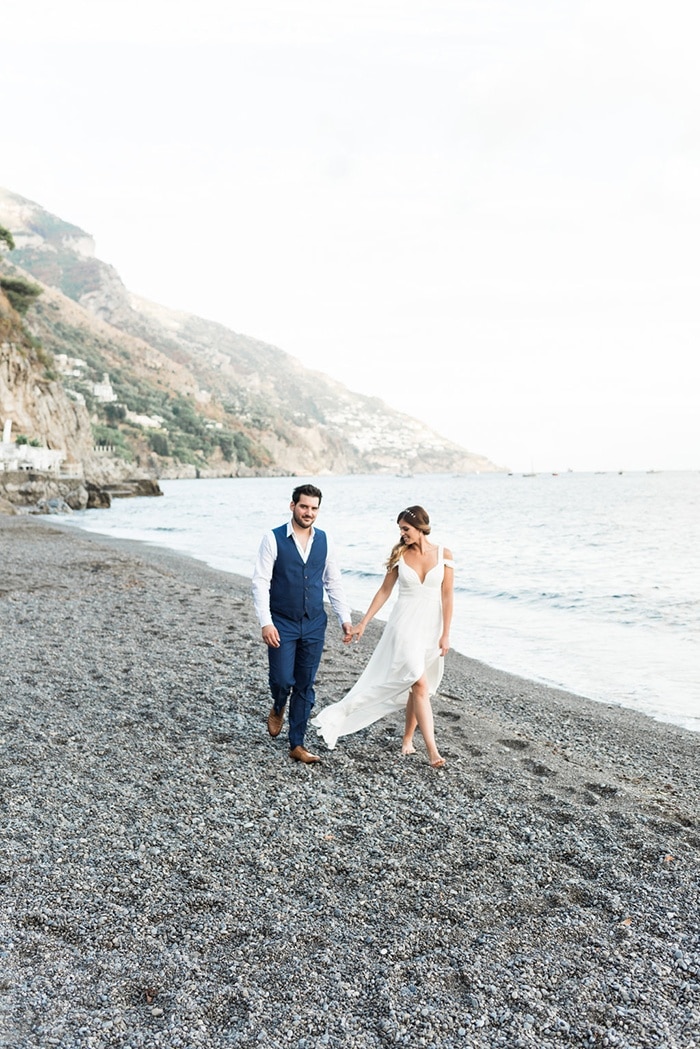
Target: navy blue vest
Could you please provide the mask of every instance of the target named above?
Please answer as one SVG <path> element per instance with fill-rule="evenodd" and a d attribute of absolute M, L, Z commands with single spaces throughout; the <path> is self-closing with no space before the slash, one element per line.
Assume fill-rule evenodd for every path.
<path fill-rule="evenodd" d="M 315 528 L 313 543 L 306 563 L 302 560 L 293 537 L 287 535 L 287 524 L 272 529 L 278 548 L 270 585 L 270 611 L 273 616 L 278 615 L 294 621 L 300 621 L 304 616 L 314 619 L 324 614 L 323 599 L 323 577 L 327 556 L 327 544 L 326 533 Z"/>

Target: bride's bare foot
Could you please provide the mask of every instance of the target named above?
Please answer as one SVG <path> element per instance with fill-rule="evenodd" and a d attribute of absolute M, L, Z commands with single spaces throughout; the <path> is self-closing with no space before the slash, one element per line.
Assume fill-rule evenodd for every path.
<path fill-rule="evenodd" d="M 407 756 L 415 754 L 416 750 L 411 740 L 403 742 L 401 750 L 402 756 Z"/>
<path fill-rule="evenodd" d="M 445 767 L 446 764 L 445 759 L 440 756 L 439 753 L 436 753 L 436 757 L 432 758 L 430 763 L 432 767 L 437 769 Z"/>

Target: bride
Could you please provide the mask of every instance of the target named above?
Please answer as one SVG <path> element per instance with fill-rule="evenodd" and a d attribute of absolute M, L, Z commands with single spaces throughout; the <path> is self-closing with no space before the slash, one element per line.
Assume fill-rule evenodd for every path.
<path fill-rule="evenodd" d="M 401 754 L 415 754 L 413 739 L 416 728 L 420 729 L 432 767 L 441 769 L 446 764 L 436 746 L 430 696 L 435 694 L 442 678 L 445 655 L 449 648 L 449 630 L 452 616 L 454 564 L 450 550 L 427 540 L 431 530 L 428 513 L 418 505 L 403 510 L 397 517 L 401 537 L 392 550 L 386 565 L 386 575 L 363 618 L 346 638 L 346 642 L 360 639 L 369 623 L 390 597 L 397 580 L 399 584 L 398 598 L 370 661 L 354 686 L 340 701 L 324 708 L 311 722 L 323 737 L 329 749 L 334 749 L 338 738 L 366 727 L 390 712 L 405 708 L 405 724 Z"/>

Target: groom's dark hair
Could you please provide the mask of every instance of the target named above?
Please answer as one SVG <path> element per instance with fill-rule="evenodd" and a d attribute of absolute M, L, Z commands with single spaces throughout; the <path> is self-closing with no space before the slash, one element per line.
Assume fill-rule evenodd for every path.
<path fill-rule="evenodd" d="M 292 494 L 292 502 L 296 505 L 299 501 L 302 495 L 317 497 L 320 505 L 322 498 L 322 493 L 320 489 L 313 485 L 309 484 L 304 484 L 295 488 Z"/>

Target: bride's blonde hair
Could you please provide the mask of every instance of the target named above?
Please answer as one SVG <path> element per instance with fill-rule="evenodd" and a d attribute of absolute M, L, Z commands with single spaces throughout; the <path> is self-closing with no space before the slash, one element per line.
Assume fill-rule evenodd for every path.
<path fill-rule="evenodd" d="M 397 525 L 403 521 L 420 531 L 425 535 L 429 535 L 431 530 L 429 516 L 426 510 L 419 505 L 415 505 L 402 510 L 397 517 Z M 402 537 L 392 549 L 386 565 L 387 571 L 390 571 L 396 566 L 403 555 L 406 548 Z"/>

